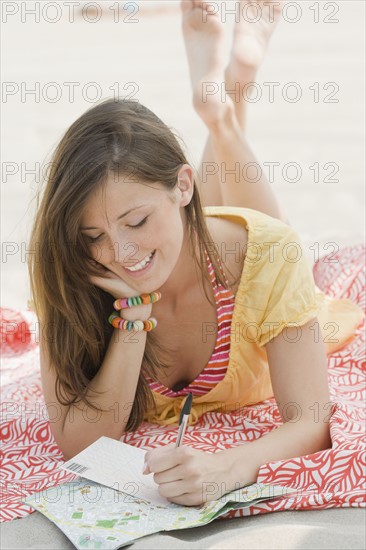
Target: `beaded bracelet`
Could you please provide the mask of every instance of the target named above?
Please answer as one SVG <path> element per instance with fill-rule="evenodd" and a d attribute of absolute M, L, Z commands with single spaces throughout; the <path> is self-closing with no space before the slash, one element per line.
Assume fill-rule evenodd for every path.
<path fill-rule="evenodd" d="M 109 323 L 115 328 L 122 330 L 133 331 L 144 331 L 148 332 L 152 330 L 156 327 L 158 323 L 156 318 L 152 317 L 147 320 L 139 320 L 131 321 L 125 320 L 118 316 L 114 311 L 108 318 Z"/>
<path fill-rule="evenodd" d="M 152 303 L 156 302 L 161 299 L 161 294 L 159 291 L 155 291 L 149 294 L 142 294 L 138 296 L 127 298 L 121 298 L 114 301 L 113 305 L 116 310 L 120 310 L 140 305 Z"/>

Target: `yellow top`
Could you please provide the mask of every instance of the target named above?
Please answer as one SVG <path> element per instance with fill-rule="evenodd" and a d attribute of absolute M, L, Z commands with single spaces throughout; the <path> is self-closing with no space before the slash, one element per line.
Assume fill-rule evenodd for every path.
<path fill-rule="evenodd" d="M 364 317 L 362 309 L 348 299 L 339 300 L 328 297 L 314 283 L 312 269 L 305 254 L 300 238 L 293 228 L 281 221 L 253 209 L 238 207 L 203 207 L 205 216 L 215 216 L 233 218 L 248 230 L 248 243 L 241 277 L 235 300 L 230 338 L 229 364 L 224 379 L 205 395 L 193 396 L 191 415 L 188 424 L 195 424 L 201 415 L 210 411 L 227 412 L 249 404 L 254 404 L 273 396 L 265 344 L 280 333 L 287 326 L 301 326 L 316 316 L 320 325 L 314 325 L 314 337 L 323 338 L 328 354 L 342 348 L 354 337 L 356 329 Z M 152 409 L 145 413 L 144 421 L 165 425 L 178 424 L 182 403 L 187 396 L 168 397 L 153 391 L 158 414 Z"/>

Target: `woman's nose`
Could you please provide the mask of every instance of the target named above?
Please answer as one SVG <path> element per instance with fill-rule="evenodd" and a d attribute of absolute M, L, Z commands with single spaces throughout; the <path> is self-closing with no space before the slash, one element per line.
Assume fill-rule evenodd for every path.
<path fill-rule="evenodd" d="M 138 257 L 138 253 L 139 247 L 137 243 L 130 241 L 128 242 L 116 239 L 112 242 L 111 242 L 108 248 L 108 254 L 107 256 L 109 263 L 113 263 L 118 264 L 127 265 L 131 262 L 135 262 Z"/>

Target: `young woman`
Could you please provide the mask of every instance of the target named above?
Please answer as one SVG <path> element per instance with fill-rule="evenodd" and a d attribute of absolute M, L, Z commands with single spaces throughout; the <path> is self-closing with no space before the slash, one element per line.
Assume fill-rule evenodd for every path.
<path fill-rule="evenodd" d="M 264 175 L 254 184 L 243 175 L 214 173 L 201 179 L 187 160 L 176 137 L 158 117 L 138 102 L 106 100 L 87 111 L 69 127 L 54 153 L 51 171 L 35 221 L 30 245 L 39 252 L 29 260 L 31 287 L 40 329 L 41 370 L 45 399 L 50 412 L 52 433 L 67 460 L 103 435 L 119 439 L 125 431 L 135 431 L 143 420 L 165 425 L 177 423 L 182 403 L 190 391 L 193 395 L 191 423 L 208 411 L 236 411 L 274 395 L 284 425 L 256 441 L 213 454 L 171 445 L 146 452 L 147 473 L 153 473 L 161 494 L 177 504 L 198 505 L 204 501 L 203 483 L 216 483 L 220 490 L 209 499 L 256 480 L 258 469 L 265 462 L 311 453 L 331 447 L 328 419 L 331 413 L 327 381 L 327 353 L 343 346 L 352 336 L 362 317 L 359 308 L 346 300 L 330 300 L 316 287 L 297 233 L 291 228 Z M 226 72 L 222 52 L 224 29 L 218 13 L 199 0 L 181 2 L 185 43 L 192 82 L 194 107 L 209 131 L 200 173 L 208 166 L 228 167 L 256 162 L 244 136 L 245 102 L 234 102 L 228 92 L 224 102 L 220 93 L 202 96 L 207 83 L 232 90 L 238 81 L 242 90 L 254 77 L 282 8 L 276 1 L 268 10 L 261 1 L 262 19 L 253 25 L 243 18 L 235 25 L 232 54 Z M 335 338 L 325 330 L 327 320 L 336 325 Z M 315 420 L 314 407 L 318 407 L 321 416 Z"/>

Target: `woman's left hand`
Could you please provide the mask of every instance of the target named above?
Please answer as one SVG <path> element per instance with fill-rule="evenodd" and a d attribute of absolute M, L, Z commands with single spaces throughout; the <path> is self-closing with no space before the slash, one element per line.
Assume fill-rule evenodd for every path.
<path fill-rule="evenodd" d="M 224 451 L 211 454 L 207 452 L 196 450 L 189 446 L 175 447 L 175 442 L 159 448 L 147 451 L 145 457 L 146 468 L 144 473 L 148 474 L 153 473 L 153 479 L 158 485 L 159 494 L 174 503 L 186 506 L 198 506 L 206 502 L 219 499 L 224 494 L 234 489 L 229 482 L 230 465 Z"/>

